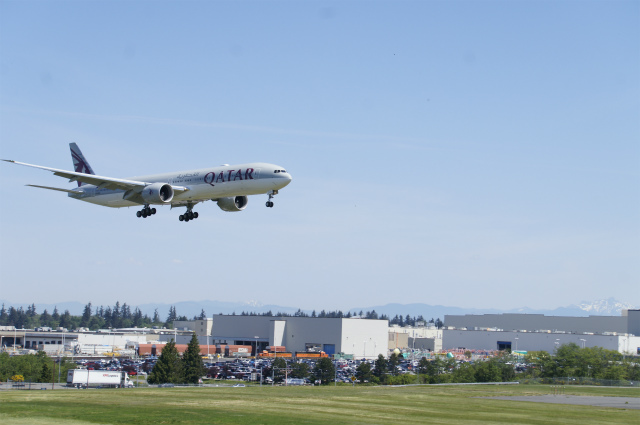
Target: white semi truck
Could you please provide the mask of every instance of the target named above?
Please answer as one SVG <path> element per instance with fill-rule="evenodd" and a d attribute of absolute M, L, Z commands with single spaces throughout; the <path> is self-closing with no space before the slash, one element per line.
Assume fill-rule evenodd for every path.
<path fill-rule="evenodd" d="M 67 382 L 67 386 L 72 387 L 85 388 L 91 386 L 123 388 L 129 388 L 134 386 L 126 371 L 89 370 L 85 369 L 72 369 L 68 371 Z"/>

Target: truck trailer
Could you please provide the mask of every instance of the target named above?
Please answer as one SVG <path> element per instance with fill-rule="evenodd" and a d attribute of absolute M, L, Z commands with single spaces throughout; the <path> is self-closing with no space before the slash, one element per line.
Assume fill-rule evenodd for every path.
<path fill-rule="evenodd" d="M 86 388 L 90 386 L 99 387 L 130 388 L 134 386 L 132 381 L 130 380 L 127 372 L 123 371 L 89 370 L 85 369 L 72 369 L 68 371 L 67 382 L 68 387 Z"/>

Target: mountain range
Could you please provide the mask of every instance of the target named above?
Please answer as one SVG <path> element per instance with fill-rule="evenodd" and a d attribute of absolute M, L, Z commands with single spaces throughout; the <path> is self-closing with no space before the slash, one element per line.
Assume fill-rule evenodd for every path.
<path fill-rule="evenodd" d="M 619 316 L 623 309 L 632 309 L 637 308 L 628 303 L 609 298 L 595 301 L 583 301 L 578 304 L 552 309 L 533 309 L 526 307 L 514 309 L 498 309 L 464 308 L 452 306 L 432 305 L 420 303 L 406 304 L 395 303 L 365 307 L 359 307 L 343 310 L 344 313 L 350 312 L 355 313 L 371 311 L 375 310 L 379 314 L 385 314 L 392 318 L 397 315 L 417 317 L 421 315 L 427 320 L 434 318 L 444 319 L 444 315 L 487 314 L 518 313 L 523 314 L 543 314 L 549 316 L 572 316 L 583 317 L 591 315 L 598 316 Z M 171 303 L 151 303 L 139 305 L 130 305 L 132 311 L 136 306 L 144 313 L 152 317 L 156 308 L 162 320 L 166 318 L 171 306 L 175 306 L 178 315 L 192 318 L 200 314 L 203 309 L 209 318 L 214 314 L 240 314 L 244 312 L 262 313 L 271 311 L 274 315 L 279 312 L 293 315 L 299 308 L 259 303 L 254 301 L 244 302 L 227 302 L 207 300 L 202 301 L 190 301 Z M 53 304 L 36 304 L 36 311 L 41 314 L 45 309 L 51 314 L 56 306 L 61 314 L 67 309 L 73 315 L 81 315 L 85 306 L 84 303 L 72 301 Z M 22 307 L 26 310 L 29 304 L 13 303 L 6 300 L 0 300 L 7 307 L 12 306 L 16 308 Z M 101 304 L 92 303 L 93 310 Z M 303 310 L 306 314 L 311 314 L 312 310 Z M 320 314 L 320 309 L 315 311 Z"/>

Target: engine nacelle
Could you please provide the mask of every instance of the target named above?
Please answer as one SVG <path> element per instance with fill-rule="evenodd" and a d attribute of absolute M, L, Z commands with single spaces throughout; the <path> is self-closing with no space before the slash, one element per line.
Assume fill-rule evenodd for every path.
<path fill-rule="evenodd" d="M 234 197 L 226 197 L 218 199 L 217 202 L 218 206 L 224 211 L 231 212 L 235 212 L 244 210 L 247 206 L 248 200 L 247 196 L 238 196 Z"/>
<path fill-rule="evenodd" d="M 143 191 L 140 194 L 145 203 L 150 204 L 162 204 L 169 203 L 173 199 L 174 193 L 173 189 L 171 185 L 166 183 L 154 183 L 145 187 Z"/>

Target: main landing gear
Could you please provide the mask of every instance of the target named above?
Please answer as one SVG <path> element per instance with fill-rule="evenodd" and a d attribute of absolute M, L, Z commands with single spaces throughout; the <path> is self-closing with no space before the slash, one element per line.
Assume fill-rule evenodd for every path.
<path fill-rule="evenodd" d="M 156 208 L 151 208 L 147 205 L 145 205 L 145 207 L 141 210 L 136 213 L 136 215 L 139 219 L 141 217 L 144 218 L 156 214 Z"/>
<path fill-rule="evenodd" d="M 199 215 L 198 212 L 194 212 L 192 211 L 193 207 L 193 205 L 189 205 L 191 206 L 187 206 L 187 212 L 184 214 L 179 216 L 179 220 L 182 221 L 187 222 L 194 219 L 197 219 Z"/>
<path fill-rule="evenodd" d="M 272 190 L 268 192 L 268 200 L 266 203 L 266 207 L 272 208 L 274 205 L 274 204 L 271 200 L 274 196 L 278 194 L 278 191 L 276 190 Z"/>

